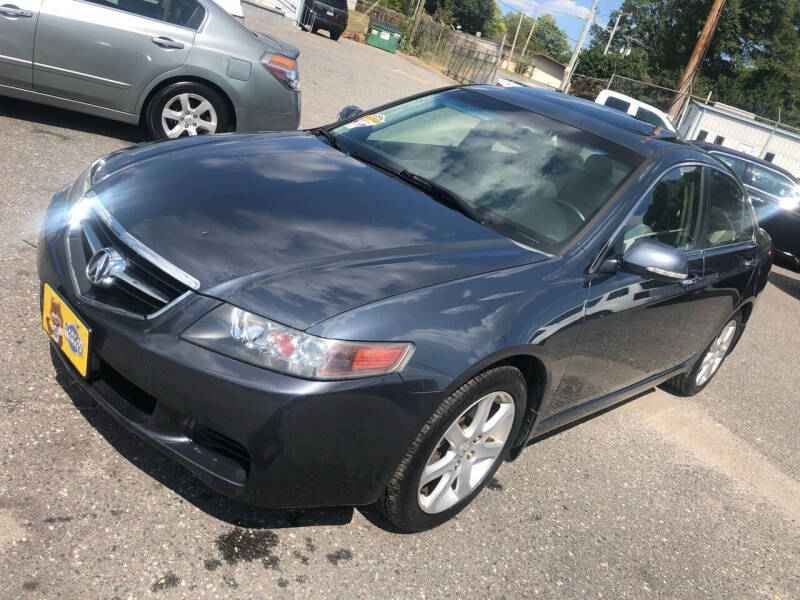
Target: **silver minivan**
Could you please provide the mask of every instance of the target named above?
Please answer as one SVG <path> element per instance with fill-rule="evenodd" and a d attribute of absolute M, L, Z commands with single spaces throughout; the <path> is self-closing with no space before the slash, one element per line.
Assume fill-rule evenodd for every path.
<path fill-rule="evenodd" d="M 251 32 L 212 0 L 0 0 L 0 94 L 132 123 L 143 123 L 154 138 L 173 138 L 229 131 L 296 130 L 300 116 L 300 98 L 296 49 L 272 37 Z"/>

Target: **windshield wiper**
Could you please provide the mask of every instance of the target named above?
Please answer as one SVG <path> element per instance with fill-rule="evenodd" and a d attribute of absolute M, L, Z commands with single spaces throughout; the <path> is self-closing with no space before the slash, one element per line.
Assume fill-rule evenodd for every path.
<path fill-rule="evenodd" d="M 421 190 L 438 202 L 456 211 L 481 224 L 487 224 L 487 219 L 481 216 L 473 207 L 457 194 L 449 189 L 431 180 L 410 171 L 398 169 L 383 161 L 377 160 L 358 152 L 353 151 L 348 153 L 351 157 L 380 169 L 389 174 L 400 179 Z"/>
<path fill-rule="evenodd" d="M 396 174 L 399 178 L 424 191 L 437 201 L 481 224 L 485 223 L 486 219 L 479 214 L 478 211 L 457 194 L 449 189 L 431 180 L 410 171 L 404 170 Z"/>
<path fill-rule="evenodd" d="M 331 132 L 324 128 L 318 128 L 312 131 L 313 134 L 324 138 L 336 149 L 344 153 L 347 153 L 337 139 Z"/>

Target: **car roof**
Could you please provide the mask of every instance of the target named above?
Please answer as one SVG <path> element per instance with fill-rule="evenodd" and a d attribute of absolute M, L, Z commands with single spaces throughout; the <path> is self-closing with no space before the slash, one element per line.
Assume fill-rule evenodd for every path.
<path fill-rule="evenodd" d="M 644 157 L 649 157 L 671 148 L 690 147 L 678 138 L 675 133 L 640 120 L 618 110 L 587 100 L 561 93 L 533 88 L 516 87 L 504 88 L 493 86 L 470 86 L 466 88 L 531 111 L 568 124 L 613 142 Z"/>
<path fill-rule="evenodd" d="M 740 158 L 745 161 L 760 165 L 786 176 L 796 183 L 800 182 L 792 173 L 770 162 L 753 156 L 746 153 L 708 142 L 702 141 L 692 141 L 691 143 L 708 152 L 716 151 Z"/>

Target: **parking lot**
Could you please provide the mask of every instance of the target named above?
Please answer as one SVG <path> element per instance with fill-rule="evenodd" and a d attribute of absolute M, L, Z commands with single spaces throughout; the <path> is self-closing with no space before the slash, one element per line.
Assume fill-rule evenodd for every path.
<path fill-rule="evenodd" d="M 516 462 L 504 465 L 481 496 L 454 520 L 423 534 L 399 535 L 371 508 L 340 508 L 282 512 L 248 507 L 218 495 L 126 431 L 54 368 L 40 320 L 35 246 L 42 216 L 53 193 L 76 178 L 92 159 L 145 139 L 135 127 L 0 97 L 0 298 L 0 448 L 0 598 L 526 598 L 731 598 L 800 599 L 800 403 L 800 274 L 776 266 L 742 339 L 714 382 L 700 396 L 684 400 L 657 390 L 530 446 Z M 249 5 L 246 18 L 250 28 L 270 31 L 301 49 L 302 128 L 330 122 L 346 103 L 367 107 L 444 84 L 449 80 L 420 64 L 355 42 L 305 33 Z"/>

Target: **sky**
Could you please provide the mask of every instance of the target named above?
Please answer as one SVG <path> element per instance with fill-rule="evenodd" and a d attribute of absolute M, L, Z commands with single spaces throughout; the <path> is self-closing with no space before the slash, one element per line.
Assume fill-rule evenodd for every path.
<path fill-rule="evenodd" d="M 530 16 L 549 13 L 555 18 L 559 26 L 567 32 L 570 45 L 574 47 L 580 34 L 586 17 L 592 4 L 592 0 L 498 0 L 498 4 L 504 13 L 517 11 L 521 10 Z M 596 19 L 599 24 L 606 25 L 611 11 L 619 8 L 622 0 L 599 0 Z M 589 39 L 587 35 L 587 44 Z"/>

